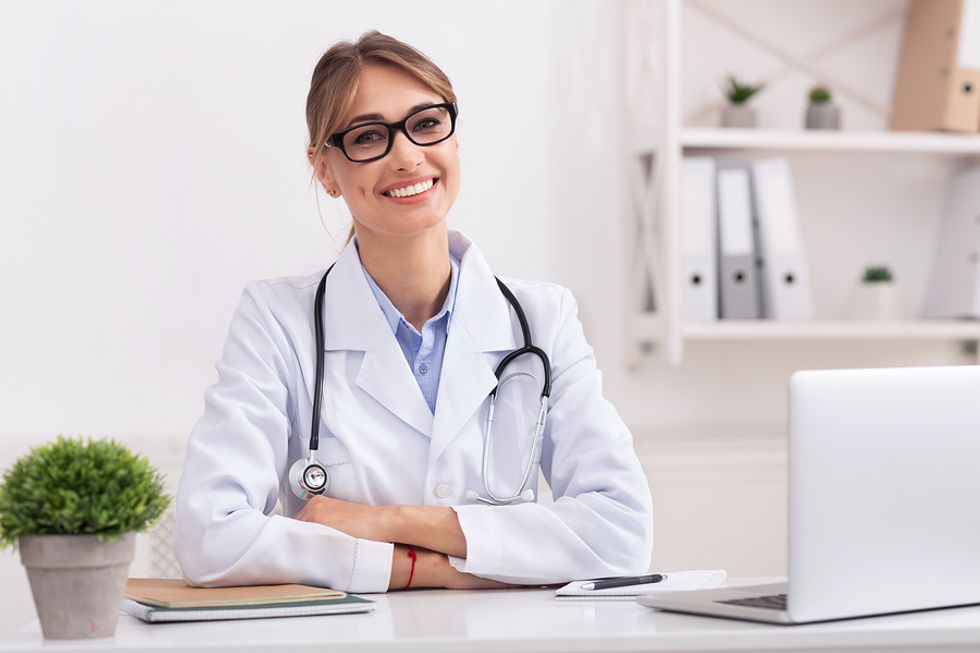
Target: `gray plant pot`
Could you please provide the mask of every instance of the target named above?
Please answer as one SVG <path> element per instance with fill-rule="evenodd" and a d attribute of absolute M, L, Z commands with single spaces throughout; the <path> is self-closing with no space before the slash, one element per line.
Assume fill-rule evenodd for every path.
<path fill-rule="evenodd" d="M 747 106 L 741 105 L 730 105 L 723 108 L 721 116 L 721 123 L 723 127 L 742 128 L 751 128 L 756 126 L 756 115 L 755 110 Z"/>
<path fill-rule="evenodd" d="M 130 565 L 134 557 L 135 533 L 128 533 L 120 541 L 102 542 L 94 535 L 52 535 L 21 537 L 18 544 L 22 563 L 26 569 L 43 634 L 46 639 L 74 639 L 112 637 L 116 628 L 124 589 Z"/>
<path fill-rule="evenodd" d="M 808 106 L 805 119 L 805 127 L 808 129 L 840 129 L 840 112 L 839 107 L 832 103 L 828 102 L 821 103 L 812 103 Z"/>

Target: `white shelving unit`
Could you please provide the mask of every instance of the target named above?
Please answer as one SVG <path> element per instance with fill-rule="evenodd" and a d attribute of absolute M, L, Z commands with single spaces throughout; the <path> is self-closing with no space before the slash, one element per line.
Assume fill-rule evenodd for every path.
<path fill-rule="evenodd" d="M 636 302 L 628 318 L 627 336 L 634 345 L 635 361 L 653 350 L 674 366 L 682 364 L 686 344 L 707 341 L 866 341 L 871 340 L 968 342 L 974 350 L 980 340 L 980 322 L 915 319 L 914 307 L 906 320 L 890 322 L 847 321 L 838 309 L 821 314 L 818 300 L 818 319 L 791 323 L 762 320 L 686 324 L 680 319 L 679 236 L 677 193 L 680 162 L 685 155 L 756 157 L 780 155 L 790 158 L 796 184 L 801 183 L 794 164 L 800 161 L 804 174 L 827 169 L 827 186 L 832 189 L 834 163 L 858 157 L 872 157 L 866 165 L 884 169 L 903 157 L 917 165 L 928 159 L 935 168 L 948 172 L 980 160 L 980 135 L 898 132 L 882 130 L 810 131 L 799 129 L 731 129 L 685 125 L 681 109 L 681 21 L 685 0 L 629 0 L 624 6 L 626 124 L 629 137 L 623 148 L 632 171 L 629 184 L 633 205 L 633 224 L 636 236 L 633 264 L 630 269 Z M 941 214 L 942 176 L 927 193 L 936 199 L 928 212 L 937 231 Z M 854 201 L 872 211 L 901 211 L 883 201 L 874 202 L 873 189 Z M 924 288 L 925 244 L 914 268 L 918 288 Z M 711 19 L 713 0 L 687 0 Z M 894 224 L 896 239 L 911 220 L 896 213 Z M 813 66 L 787 55 L 788 64 L 812 73 Z M 840 280 L 827 273 L 824 297 L 832 282 L 840 289 Z M 824 236 L 829 227 L 820 223 L 814 230 Z M 886 20 L 902 20 L 889 2 L 892 13 Z M 904 171 L 888 172 L 891 183 Z M 843 218 L 827 215 L 827 221 L 836 220 L 847 226 Z M 888 200 L 889 187 L 877 191 Z M 821 281 L 818 269 L 813 275 L 816 284 Z M 807 214 L 807 205 L 800 203 L 801 214 Z"/>
<path fill-rule="evenodd" d="M 980 135 L 962 135 L 931 133 L 874 131 L 830 131 L 826 132 L 786 130 L 698 128 L 683 128 L 680 133 L 680 147 L 690 150 L 746 150 L 780 152 L 806 151 L 852 153 L 899 153 L 933 155 L 974 156 L 980 155 Z"/>

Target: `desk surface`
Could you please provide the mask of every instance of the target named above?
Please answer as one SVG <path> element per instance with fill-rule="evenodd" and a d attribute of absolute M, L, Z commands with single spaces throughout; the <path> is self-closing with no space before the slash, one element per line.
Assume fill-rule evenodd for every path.
<path fill-rule="evenodd" d="M 558 602 L 553 597 L 553 590 L 525 590 L 467 591 L 423 590 L 370 596 L 378 605 L 372 614 L 173 624 L 149 624 L 121 615 L 115 638 L 43 643 L 36 620 L 11 637 L 0 640 L 0 653 L 51 651 L 113 651 L 117 652 L 178 651 L 182 653 L 233 653 L 287 650 L 291 653 L 389 651 L 400 653 L 642 651 L 842 651 L 976 651 L 980 646 L 980 606 L 801 626 L 775 626 L 659 612 L 631 602 Z"/>

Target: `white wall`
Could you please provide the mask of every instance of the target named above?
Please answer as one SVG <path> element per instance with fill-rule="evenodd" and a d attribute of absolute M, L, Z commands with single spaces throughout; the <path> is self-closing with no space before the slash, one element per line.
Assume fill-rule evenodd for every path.
<path fill-rule="evenodd" d="M 652 358 L 636 373 L 624 367 L 625 261 L 632 233 L 626 223 L 620 140 L 619 3 L 607 0 L 501 0 L 493 3 L 296 1 L 61 2 L 18 0 L 0 4 L 0 294 L 0 468 L 28 448 L 59 433 L 116 437 L 135 446 L 175 475 L 187 433 L 200 415 L 231 314 L 244 284 L 252 279 L 309 272 L 327 265 L 342 244 L 344 217 L 339 205 L 320 193 L 321 223 L 305 157 L 304 100 L 314 63 L 331 43 L 375 27 L 416 45 L 447 71 L 459 95 L 464 184 L 449 222 L 476 241 L 498 273 L 557 281 L 573 288 L 606 381 L 606 392 L 631 424 L 654 490 L 657 514 L 655 564 L 666 568 L 727 567 L 732 574 L 778 574 L 784 570 L 785 451 L 782 437 L 786 379 L 794 369 L 816 366 L 963 361 L 954 345 L 708 343 L 690 347 L 684 367 L 673 371 Z M 14 553 L 0 555 L 0 634 L 33 617 L 26 582 Z M 770 117 L 798 111 L 797 96 L 774 94 L 765 106 Z M 692 74 L 684 79 L 687 102 L 694 102 L 714 80 Z M 853 75 L 873 77 L 879 56 L 857 54 Z M 799 193 L 822 198 L 820 178 L 801 179 Z M 811 21 L 784 30 L 786 40 L 814 25 L 835 25 L 835 20 Z M 761 12 L 757 24 L 765 25 L 765 3 L 742 1 L 740 9 Z M 839 3 L 825 3 L 824 20 L 850 11 Z M 720 53 L 707 46 L 700 54 L 708 60 Z"/>

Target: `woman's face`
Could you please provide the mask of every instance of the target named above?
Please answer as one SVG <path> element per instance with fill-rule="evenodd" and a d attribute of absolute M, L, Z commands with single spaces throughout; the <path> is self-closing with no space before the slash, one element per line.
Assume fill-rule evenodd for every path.
<path fill-rule="evenodd" d="M 364 163 L 350 162 L 337 147 L 327 148 L 324 162 L 317 170 L 317 177 L 328 191 L 339 191 L 347 203 L 359 234 L 366 229 L 384 235 L 407 236 L 441 225 L 458 194 L 460 179 L 459 145 L 456 135 L 434 145 L 420 146 L 409 141 L 401 131 L 396 131 L 389 153 L 381 159 Z M 342 124 L 341 130 L 358 123 L 376 120 L 391 123 L 404 119 L 418 104 L 441 103 L 444 99 L 412 76 L 394 67 L 367 64 L 362 68 L 353 103 Z M 429 180 L 436 180 L 431 190 L 411 198 L 393 198 L 384 193 Z M 355 119 L 367 114 L 376 114 L 381 117 Z"/>

